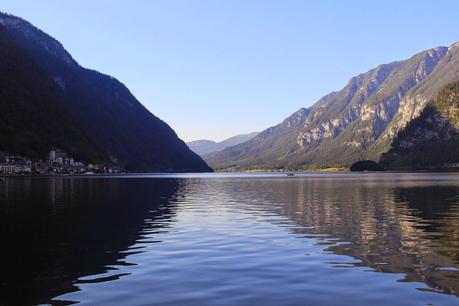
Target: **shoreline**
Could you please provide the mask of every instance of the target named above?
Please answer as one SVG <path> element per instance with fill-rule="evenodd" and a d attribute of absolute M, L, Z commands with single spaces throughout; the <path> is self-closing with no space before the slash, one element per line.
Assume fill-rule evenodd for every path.
<path fill-rule="evenodd" d="M 395 173 L 404 173 L 408 174 L 425 173 L 459 173 L 459 169 L 451 170 L 441 170 L 437 169 L 427 170 L 395 170 L 373 171 L 356 171 L 344 170 L 334 171 L 326 169 L 328 170 L 315 170 L 293 171 L 265 171 L 261 170 L 253 171 L 225 171 L 203 172 L 141 172 L 119 173 L 102 173 L 80 174 L 0 174 L 0 180 L 3 180 L 7 178 L 80 178 L 111 177 L 123 177 L 149 175 L 208 175 L 217 174 L 215 175 L 224 174 L 247 174 L 284 175 L 287 177 L 290 173 L 299 175 L 310 174 L 366 174 L 364 173 L 373 174 L 378 173 L 382 174 Z"/>

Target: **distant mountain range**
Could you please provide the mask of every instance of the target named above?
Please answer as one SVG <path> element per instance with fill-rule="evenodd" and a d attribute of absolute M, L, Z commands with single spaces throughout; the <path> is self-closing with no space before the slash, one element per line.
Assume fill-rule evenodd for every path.
<path fill-rule="evenodd" d="M 186 143 L 190 149 L 199 155 L 202 156 L 220 151 L 228 147 L 240 144 L 251 139 L 256 136 L 259 132 L 252 132 L 252 133 L 237 135 L 219 142 L 217 142 L 210 140 L 199 140 L 188 142 Z"/>
<path fill-rule="evenodd" d="M 112 77 L 80 66 L 58 41 L 21 18 L 6 14 L 0 13 L 0 79 L 0 104 L 2 108 L 0 115 L 0 151 L 4 153 L 24 155 L 32 158 L 46 158 L 46 152 L 53 148 L 62 150 L 86 161 L 104 161 L 118 164 L 132 171 L 212 171 L 198 155 L 191 151 L 169 126 L 149 112 L 130 92 L 122 83 Z"/>
<path fill-rule="evenodd" d="M 20 155 L 34 159 L 45 159 L 50 149 L 59 149 L 82 161 L 117 164 L 131 171 L 164 171 L 191 172 L 212 171 L 200 155 L 214 168 L 235 170 L 256 169 L 310 169 L 334 167 L 348 167 L 358 160 L 375 160 L 387 169 L 429 169 L 447 167 L 459 168 L 459 42 L 447 47 L 439 47 L 421 52 L 408 59 L 384 64 L 352 78 L 342 90 L 328 94 L 308 108 L 301 108 L 282 122 L 261 132 L 236 136 L 221 142 L 201 140 L 185 144 L 167 124 L 149 112 L 130 92 L 125 86 L 113 77 L 80 66 L 58 41 L 21 18 L 0 12 L 0 154 Z"/>
<path fill-rule="evenodd" d="M 303 169 L 337 167 L 347 167 L 356 161 L 368 159 L 378 161 L 382 154 L 390 150 L 396 137 L 408 124 L 421 115 L 429 112 L 426 108 L 449 83 L 459 80 L 459 42 L 447 47 L 440 47 L 421 52 L 406 60 L 381 65 L 351 79 L 343 89 L 326 95 L 309 108 L 302 108 L 280 123 L 261 132 L 249 141 L 228 148 L 205 158 L 210 165 L 218 169 Z M 459 160 L 459 156 L 455 155 L 446 160 Z"/>

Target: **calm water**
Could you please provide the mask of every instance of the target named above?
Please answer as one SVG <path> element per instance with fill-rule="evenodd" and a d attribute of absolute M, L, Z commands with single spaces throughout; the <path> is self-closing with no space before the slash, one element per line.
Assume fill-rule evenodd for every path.
<path fill-rule="evenodd" d="M 65 178 L 9 178 L 0 184 L 0 232 L 1 242 L 0 305 L 18 304 L 22 305 L 46 303 L 61 305 L 76 303 L 91 305 L 370 305 L 459 305 L 459 174 L 365 174 L 320 174 L 289 177 L 277 175 L 184 175 Z"/>

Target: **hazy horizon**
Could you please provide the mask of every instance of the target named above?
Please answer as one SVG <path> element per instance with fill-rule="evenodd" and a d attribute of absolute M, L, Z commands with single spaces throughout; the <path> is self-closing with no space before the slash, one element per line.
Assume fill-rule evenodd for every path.
<path fill-rule="evenodd" d="M 449 46 L 459 39 L 451 29 L 457 28 L 459 21 L 456 17 L 459 5 L 456 1 L 440 1 L 425 11 L 426 0 L 414 4 L 391 1 L 380 3 L 368 3 L 364 1 L 307 3 L 302 1 L 139 1 L 134 4 L 120 1 L 99 1 L 95 4 L 87 0 L 75 2 L 3 0 L 1 10 L 24 18 L 59 40 L 81 65 L 114 76 L 124 83 L 131 91 L 152 113 L 166 121 L 184 141 L 203 139 L 219 141 L 235 135 L 261 131 L 280 122 L 301 107 L 308 107 L 329 92 L 341 89 L 351 77 L 364 72 L 380 64 L 407 58 L 420 51 L 439 46 Z M 435 16 L 435 22 L 430 22 L 431 16 Z"/>

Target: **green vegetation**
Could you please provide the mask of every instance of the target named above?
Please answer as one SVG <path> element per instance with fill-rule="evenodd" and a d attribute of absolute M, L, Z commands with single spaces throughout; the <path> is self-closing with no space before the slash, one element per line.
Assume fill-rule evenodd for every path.
<path fill-rule="evenodd" d="M 446 169 L 459 168 L 459 134 L 458 130 L 459 124 L 459 80 L 444 87 L 435 99 L 430 101 L 419 117 L 410 122 L 396 137 L 390 150 L 382 156 L 380 164 L 387 169 Z"/>
<path fill-rule="evenodd" d="M 382 169 L 378 163 L 374 161 L 370 160 L 362 160 L 364 161 L 359 161 L 351 165 L 350 170 L 351 171 L 378 171 L 382 170 Z"/>
<path fill-rule="evenodd" d="M 80 66 L 63 47 L 59 42 L 27 22 L 17 17 L 0 13 L 0 17 L 11 22 L 5 22 L 5 30 L 17 45 L 13 50 L 9 44 L 3 52 L 28 54 L 28 60 L 16 59 L 16 66 L 12 67 L 6 61 L 3 68 L 11 71 L 7 77 L 2 73 L 2 78 L 12 78 L 11 83 L 0 84 L 5 92 L 2 102 L 11 112 L 3 123 L 6 134 L 0 148 L 6 151 L 22 152 L 28 156 L 40 156 L 53 145 L 75 156 L 81 156 L 81 160 L 88 159 L 107 159 L 131 171 L 212 171 L 199 156 L 192 152 L 167 124 L 149 112 L 131 93 L 122 83 L 112 77 Z M 21 75 L 16 75 L 16 70 L 21 71 Z M 37 86 L 39 93 L 32 91 Z M 45 86 L 52 87 L 49 91 Z M 5 60 L 0 56 L 0 62 Z"/>
<path fill-rule="evenodd" d="M 35 159 L 46 159 L 50 150 L 58 148 L 83 161 L 107 161 L 108 157 L 94 142 L 80 124 L 68 101 L 54 82 L 39 65 L 19 48 L 3 27 L 0 27 L 0 152 L 25 156 Z"/>
<path fill-rule="evenodd" d="M 325 96 L 311 107 L 295 113 L 281 123 L 262 132 L 255 138 L 245 143 L 231 147 L 210 156 L 205 156 L 207 162 L 216 169 L 311 169 L 341 167 L 348 167 L 359 160 L 371 160 L 378 161 L 383 153 L 389 150 L 396 134 L 425 107 L 426 101 L 437 94 L 443 86 L 459 77 L 459 44 L 449 48 L 439 47 L 421 52 L 406 60 L 381 65 L 351 79 L 343 89 Z"/>

